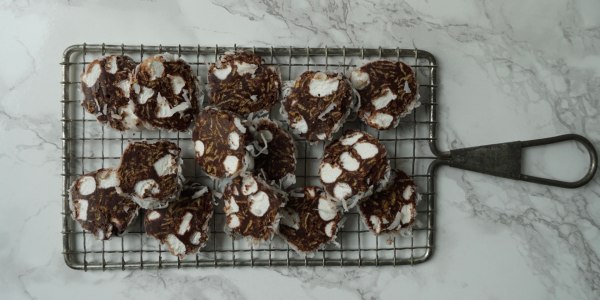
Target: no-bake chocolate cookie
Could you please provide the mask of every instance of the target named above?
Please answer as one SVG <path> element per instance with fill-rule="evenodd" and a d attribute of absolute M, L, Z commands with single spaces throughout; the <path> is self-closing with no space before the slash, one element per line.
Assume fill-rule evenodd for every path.
<path fill-rule="evenodd" d="M 154 143 L 142 142 L 137 142 L 129 144 L 122 155 L 120 165 L 117 171 L 118 177 L 120 184 L 116 191 L 129 196 L 140 206 L 147 209 L 164 207 L 171 201 L 177 199 L 181 191 L 183 182 L 181 150 L 176 144 L 164 140 L 160 140 Z"/>
<path fill-rule="evenodd" d="M 135 218 L 138 213 L 139 207 L 127 197 L 117 193 L 116 187 L 120 184 L 115 170 L 111 169 L 101 169 L 90 173 L 85 174 L 78 178 L 72 185 L 70 189 L 70 206 L 72 218 L 80 224 L 82 228 L 91 232 L 98 240 L 108 240 L 114 235 L 121 235 Z"/>
<path fill-rule="evenodd" d="M 322 188 L 311 186 L 301 188 L 297 188 L 289 194 L 285 207 L 280 209 L 281 218 L 278 231 L 279 235 L 289 243 L 290 247 L 300 253 L 310 253 L 318 249 L 325 244 L 334 240 L 342 217 L 342 213 L 339 207 L 334 201 L 330 199 Z"/>
<path fill-rule="evenodd" d="M 213 203 L 212 194 L 207 187 L 196 183 L 192 184 L 186 184 L 178 200 L 172 203 L 166 208 L 150 210 L 146 211 L 144 219 L 145 233 L 159 240 L 161 244 L 166 245 L 171 253 L 181 258 L 188 254 L 195 253 L 206 245 L 209 235 L 209 222 L 213 215 Z"/>
<path fill-rule="evenodd" d="M 379 188 L 385 183 L 389 176 L 390 169 L 386 148 L 374 137 L 365 132 L 356 130 L 348 130 L 337 140 L 336 140 L 324 148 L 324 156 L 320 164 L 319 172 L 320 180 L 328 194 L 337 201 L 342 203 L 346 209 L 353 207 L 357 201 L 371 194 L 374 188 Z"/>
<path fill-rule="evenodd" d="M 226 186 L 223 195 L 223 199 L 225 204 L 224 209 L 226 216 L 226 230 L 230 231 L 234 236 L 242 236 L 247 238 L 253 243 L 258 243 L 269 240 L 276 231 L 279 221 L 279 209 L 284 203 L 284 197 L 281 193 L 261 179 L 249 173 L 243 173 L 238 177 L 234 178 L 231 183 Z"/>
<path fill-rule="evenodd" d="M 213 107 L 207 107 L 201 111 L 194 127 L 192 137 L 194 144 L 196 160 L 208 175 L 214 178 L 225 178 L 234 177 L 252 165 L 252 158 L 247 151 L 247 146 L 251 143 L 252 137 L 238 115 L 232 112 L 218 109 Z"/>
<path fill-rule="evenodd" d="M 395 62 L 383 60 L 379 60 L 364 65 L 351 72 L 350 79 L 354 88 L 357 90 L 361 98 L 358 115 L 364 123 L 376 129 L 383 130 L 397 127 L 401 118 L 411 113 L 413 109 L 419 106 L 417 90 L 417 82 L 414 72 L 411 67 L 401 62 Z"/>
<path fill-rule="evenodd" d="M 404 230 L 410 229 L 415 220 L 416 214 L 416 205 L 420 197 L 417 191 L 417 187 L 413 180 L 406 174 L 403 171 L 397 170 L 394 177 L 390 181 L 389 185 L 381 191 L 375 193 L 370 197 L 359 203 L 359 208 L 360 214 L 364 222 L 371 232 L 377 235 L 384 234 L 396 234 L 400 233 Z"/>
<path fill-rule="evenodd" d="M 84 97 L 82 105 L 88 112 L 95 115 L 98 121 L 104 124 L 108 124 L 113 128 L 122 131 L 140 128 L 142 124 L 135 112 L 133 99 L 134 95 L 131 88 L 132 82 L 132 73 L 135 68 L 136 64 L 131 58 L 127 56 L 110 55 L 95 60 L 88 64 L 85 70 L 81 76 L 81 87 Z"/>
<path fill-rule="evenodd" d="M 222 109 L 232 111 L 242 116 L 255 112 L 269 111 L 279 98 L 281 86 L 281 80 L 278 71 L 274 68 L 263 64 L 263 60 L 260 56 L 246 52 L 239 52 L 235 53 L 231 53 L 221 56 L 219 61 L 209 67 L 208 74 L 208 81 L 210 93 L 210 100 L 212 104 Z"/>
<path fill-rule="evenodd" d="M 145 122 L 146 127 L 179 131 L 187 131 L 198 113 L 201 104 L 202 94 L 197 78 L 189 65 L 183 59 L 175 59 L 173 55 L 166 53 L 144 59 L 136 68 L 133 77 L 134 82 L 133 87 L 135 106 L 135 113 Z"/>
<path fill-rule="evenodd" d="M 353 94 L 351 86 L 346 77 L 341 74 L 310 71 L 306 71 L 300 75 L 288 92 L 282 103 L 283 116 L 287 116 L 288 122 L 294 133 L 306 138 L 310 142 L 316 142 L 331 139 L 332 135 L 340 129 L 348 116 L 353 106 Z"/>

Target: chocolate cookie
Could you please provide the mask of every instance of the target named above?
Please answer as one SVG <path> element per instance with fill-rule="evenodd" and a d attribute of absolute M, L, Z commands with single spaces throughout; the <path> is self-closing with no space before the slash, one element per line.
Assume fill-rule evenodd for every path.
<path fill-rule="evenodd" d="M 183 59 L 175 59 L 171 54 L 166 53 L 144 59 L 136 68 L 133 77 L 134 81 L 133 88 L 135 103 L 135 112 L 145 123 L 147 128 L 155 128 L 176 131 L 187 131 L 198 113 L 201 104 L 202 94 L 198 80 L 191 68 Z"/>
<path fill-rule="evenodd" d="M 347 130 L 344 135 L 324 148 L 324 156 L 320 164 L 319 173 L 320 179 L 328 194 L 336 200 L 342 203 L 346 209 L 354 206 L 358 200 L 370 195 L 374 188 L 378 188 L 383 185 L 389 176 L 390 169 L 386 148 L 374 137 L 365 132 L 354 130 Z"/>
<path fill-rule="evenodd" d="M 260 149 L 259 154 L 254 159 L 255 174 L 263 174 L 265 178 L 269 182 L 274 182 L 283 188 L 287 188 L 296 182 L 295 173 L 296 167 L 295 148 L 295 144 L 291 135 L 280 127 L 277 122 L 264 118 L 253 120 L 249 128 L 253 136 L 256 148 Z"/>
<path fill-rule="evenodd" d="M 82 106 L 90 113 L 95 115 L 98 121 L 120 131 L 124 131 L 132 129 L 137 129 L 141 127 L 141 122 L 135 113 L 133 98 L 133 90 L 131 89 L 132 73 L 135 68 L 136 64 L 130 57 L 126 56 L 111 55 L 95 60 L 88 64 L 81 77 L 81 89 L 84 95 Z"/>
<path fill-rule="evenodd" d="M 210 92 L 210 97 L 211 103 L 222 109 L 232 111 L 242 116 L 245 116 L 250 113 L 264 111 L 269 111 L 278 99 L 280 94 L 281 82 L 280 76 L 277 70 L 272 67 L 263 64 L 263 59 L 259 56 L 251 53 L 243 52 L 230 53 L 220 57 L 220 59 L 217 63 L 210 66 L 208 72 L 208 81 Z"/>
<path fill-rule="evenodd" d="M 370 197 L 359 203 L 359 211 L 364 223 L 366 224 L 370 231 L 376 235 L 385 234 L 395 234 L 400 233 L 404 230 L 409 230 L 415 220 L 416 214 L 416 205 L 418 200 L 420 200 L 420 196 L 417 192 L 417 187 L 413 180 L 406 174 L 403 171 L 397 170 L 395 176 L 387 187 L 381 191 L 375 193 Z"/>
<path fill-rule="evenodd" d="M 223 199 L 225 204 L 224 209 L 226 216 L 226 230 L 230 231 L 234 236 L 242 236 L 247 238 L 253 243 L 258 243 L 269 240 L 277 229 L 279 221 L 279 208 L 284 204 L 284 196 L 268 184 L 263 180 L 249 173 L 243 173 L 238 177 L 234 178 L 231 183 L 226 186 L 223 195 Z"/>
<path fill-rule="evenodd" d="M 252 157 L 248 154 L 246 150 L 252 139 L 247 129 L 243 124 L 239 116 L 232 112 L 218 109 L 213 107 L 207 107 L 201 111 L 194 127 L 192 137 L 194 144 L 196 160 L 208 175 L 214 178 L 225 178 L 234 177 L 247 168 L 252 164 Z"/>
<path fill-rule="evenodd" d="M 294 133 L 306 138 L 310 142 L 314 142 L 326 140 L 330 140 L 333 134 L 340 129 L 348 116 L 353 106 L 353 94 L 351 86 L 346 77 L 341 74 L 310 71 L 306 71 L 300 75 L 282 102 L 283 115 L 287 117 L 288 122 Z"/>
<path fill-rule="evenodd" d="M 181 150 L 176 144 L 164 140 L 160 140 L 154 143 L 137 142 L 129 144 L 122 155 L 120 165 L 117 172 L 120 183 L 117 191 L 123 194 L 130 196 L 137 204 L 146 209 L 157 208 L 166 206 L 168 202 L 176 199 L 181 191 L 183 183 Z"/>
<path fill-rule="evenodd" d="M 115 170 L 111 169 L 101 169 L 96 171 L 83 175 L 74 182 L 70 189 L 70 202 L 71 216 L 76 221 L 86 230 L 91 232 L 99 240 L 108 240 L 114 235 L 121 235 L 135 218 L 138 213 L 139 207 L 127 197 L 117 194 L 116 187 L 120 184 Z"/>
<path fill-rule="evenodd" d="M 336 203 L 330 199 L 322 188 L 311 186 L 302 188 L 298 188 L 291 192 L 285 206 L 280 209 L 281 218 L 278 231 L 279 235 L 289 243 L 290 247 L 300 253 L 309 253 L 315 251 L 325 244 L 334 240 L 342 217 L 342 213 Z"/>
<path fill-rule="evenodd" d="M 417 88 L 417 82 L 414 72 L 411 67 L 401 62 L 395 62 L 383 60 L 379 60 L 364 65 L 352 72 L 350 77 L 353 87 L 357 90 L 361 98 L 361 105 L 358 112 L 358 115 L 364 123 L 376 129 L 383 130 L 397 127 L 400 119 L 405 116 L 411 113 L 413 109 L 419 106 Z"/>
<path fill-rule="evenodd" d="M 171 253 L 181 258 L 188 254 L 195 253 L 205 246 L 209 236 L 209 222 L 213 215 L 213 206 L 212 194 L 206 187 L 196 183 L 186 185 L 180 195 L 179 200 L 172 203 L 166 208 L 145 211 L 144 226 L 146 234 L 150 235 L 159 240 L 161 244 L 166 245 Z"/>

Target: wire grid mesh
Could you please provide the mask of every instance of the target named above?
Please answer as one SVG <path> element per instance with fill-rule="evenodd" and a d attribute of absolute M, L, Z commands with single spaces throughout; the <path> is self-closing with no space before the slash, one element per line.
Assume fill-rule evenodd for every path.
<path fill-rule="evenodd" d="M 206 47 L 198 46 L 95 45 L 81 44 L 65 49 L 63 65 L 63 140 L 63 252 L 67 265 L 75 269 L 121 269 L 157 267 L 286 266 L 333 266 L 398 265 L 422 263 L 431 256 L 433 249 L 434 211 L 433 173 L 430 169 L 438 154 L 436 146 L 436 73 L 437 67 L 434 57 L 426 51 L 415 49 L 309 48 Z M 400 122 L 400 126 L 395 130 L 379 131 L 369 128 L 351 116 L 344 128 L 360 128 L 376 136 L 386 146 L 392 167 L 401 169 L 413 176 L 423 197 L 418 206 L 417 220 L 412 236 L 395 238 L 389 243 L 385 237 L 376 237 L 367 230 L 355 208 L 345 214 L 344 226 L 338 234 L 337 245 L 329 245 L 311 257 L 299 256 L 277 237 L 268 244 L 254 248 L 243 240 L 234 240 L 224 232 L 224 215 L 221 204 L 216 209 L 210 225 L 211 233 L 207 246 L 197 254 L 181 259 L 171 255 L 158 241 L 145 235 L 140 216 L 124 235 L 105 241 L 98 241 L 71 219 L 68 201 L 69 186 L 78 176 L 102 167 L 117 167 L 123 150 L 129 141 L 166 139 L 177 143 L 183 150 L 184 174 L 187 178 L 214 188 L 214 184 L 195 162 L 190 134 L 186 132 L 144 131 L 122 133 L 101 125 L 80 106 L 82 98 L 79 76 L 90 61 L 103 55 L 112 54 L 128 55 L 138 61 L 155 54 L 169 52 L 184 58 L 201 79 L 205 81 L 208 65 L 216 61 L 221 54 L 234 50 L 246 50 L 261 55 L 267 64 L 279 67 L 283 80 L 292 80 L 306 70 L 322 70 L 344 72 L 368 59 L 380 59 L 401 60 L 413 67 L 417 74 L 421 106 Z M 323 152 L 323 145 L 309 145 L 304 139 L 295 137 L 297 149 L 297 186 L 319 185 L 318 165 Z M 277 106 L 271 110 L 271 117 L 279 120 L 286 126 Z"/>

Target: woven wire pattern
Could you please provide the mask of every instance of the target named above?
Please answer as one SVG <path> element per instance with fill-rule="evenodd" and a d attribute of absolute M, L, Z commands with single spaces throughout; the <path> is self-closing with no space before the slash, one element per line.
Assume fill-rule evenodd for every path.
<path fill-rule="evenodd" d="M 63 213 L 63 253 L 68 266 L 75 269 L 91 270 L 181 267 L 262 266 L 368 266 L 417 264 L 426 261 L 433 253 L 434 215 L 434 175 L 430 167 L 437 157 L 436 138 L 437 123 L 436 116 L 437 65 L 431 53 L 419 49 L 313 48 L 238 47 L 170 46 L 83 44 L 68 47 L 64 52 L 62 88 L 63 126 Z M 224 216 L 222 203 L 216 207 L 215 216 L 210 224 L 211 234 L 207 246 L 198 253 L 182 259 L 173 256 L 155 239 L 144 234 L 140 215 L 126 233 L 106 241 L 96 241 L 91 233 L 85 232 L 70 216 L 68 188 L 78 176 L 103 167 L 117 167 L 122 153 L 129 141 L 166 139 L 178 144 L 183 149 L 184 175 L 187 179 L 215 188 L 214 184 L 194 161 L 194 153 L 190 132 L 142 131 L 122 133 L 100 124 L 81 107 L 80 75 L 88 63 L 101 56 L 111 54 L 128 55 L 138 62 L 149 56 L 165 52 L 175 54 L 186 60 L 202 81 L 206 81 L 208 64 L 215 62 L 225 51 L 250 50 L 262 56 L 266 64 L 279 67 L 283 81 L 293 80 L 305 70 L 319 70 L 345 72 L 367 60 L 381 59 L 400 60 L 412 66 L 417 75 L 421 106 L 403 119 L 396 130 L 378 131 L 364 125 L 352 115 L 337 136 L 347 128 L 360 128 L 377 137 L 386 146 L 392 167 L 401 169 L 414 178 L 422 198 L 418 206 L 417 220 L 411 236 L 397 237 L 388 244 L 387 237 L 377 237 L 368 231 L 355 208 L 345 213 L 344 225 L 337 234 L 337 245 L 328 245 L 311 257 L 299 256 L 281 239 L 276 236 L 270 243 L 254 248 L 244 240 L 234 240 L 224 232 Z M 296 186 L 319 185 L 318 167 L 323 151 L 323 144 L 309 145 L 304 139 L 295 137 L 297 156 Z M 287 124 L 279 113 L 279 103 L 271 110 L 270 117 L 278 120 L 287 128 Z"/>

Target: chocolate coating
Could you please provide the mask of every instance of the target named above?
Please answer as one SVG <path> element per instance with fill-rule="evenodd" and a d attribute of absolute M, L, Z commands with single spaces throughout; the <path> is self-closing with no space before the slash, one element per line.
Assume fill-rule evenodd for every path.
<path fill-rule="evenodd" d="M 411 67 L 401 62 L 395 62 L 383 60 L 368 63 L 353 71 L 350 79 L 357 90 L 361 97 L 361 105 L 357 114 L 365 124 L 377 129 L 383 130 L 396 127 L 400 119 L 411 112 L 419 104 L 417 100 L 417 83 L 415 75 Z M 365 80 L 365 74 L 369 76 Z"/>
<path fill-rule="evenodd" d="M 154 208 L 165 206 L 168 202 L 177 198 L 182 189 L 183 179 L 181 168 L 182 163 L 181 154 L 181 150 L 176 144 L 164 140 L 160 140 L 154 143 L 142 142 L 137 142 L 129 144 L 122 155 L 120 165 L 117 171 L 118 177 L 120 181 L 120 193 L 131 196 L 134 201 L 144 208 Z"/>
<path fill-rule="evenodd" d="M 226 216 L 227 227 L 233 235 L 238 235 L 246 237 L 258 242 L 269 240 L 278 227 L 279 217 L 278 211 L 284 202 L 283 195 L 279 193 L 272 187 L 263 180 L 249 173 L 244 173 L 233 179 L 231 183 L 226 186 L 223 195 L 223 199 L 225 204 L 224 209 Z"/>
<path fill-rule="evenodd" d="M 417 187 L 414 181 L 403 171 L 397 170 L 395 176 L 387 187 L 381 191 L 375 193 L 370 197 L 359 204 L 359 210 L 362 217 L 363 221 L 372 232 L 377 235 L 387 233 L 398 233 L 403 229 L 409 228 L 414 223 L 416 216 L 416 203 L 420 196 L 417 191 Z"/>
<path fill-rule="evenodd" d="M 323 245 L 331 241 L 335 238 L 342 217 L 342 213 L 338 206 L 328 197 L 322 188 L 311 186 L 302 188 L 298 188 L 290 193 L 286 206 L 280 209 L 282 216 L 279 227 L 279 233 L 290 245 L 293 248 L 300 252 L 310 252 L 315 251 Z"/>
<path fill-rule="evenodd" d="M 253 121 L 252 130 L 254 139 L 260 148 L 264 148 L 266 140 L 267 153 L 261 154 L 254 158 L 255 173 L 259 174 L 263 173 L 268 181 L 281 181 L 284 177 L 294 175 L 296 169 L 295 146 L 293 138 L 288 132 L 284 130 L 276 123 L 266 118 L 262 118 Z"/>
<path fill-rule="evenodd" d="M 97 59 L 88 64 L 81 76 L 81 87 L 84 97 L 81 105 L 90 113 L 95 115 L 98 121 L 120 131 L 124 131 L 141 127 L 141 122 L 134 111 L 133 95 L 133 90 L 131 87 L 132 73 L 135 68 L 136 64 L 130 57 L 126 56 L 109 55 L 105 57 Z"/>
<path fill-rule="evenodd" d="M 196 183 L 192 184 L 187 184 L 182 191 L 178 201 L 173 202 L 166 208 L 145 211 L 144 226 L 146 234 L 150 235 L 159 240 L 161 244 L 166 245 L 171 253 L 182 258 L 186 255 L 191 253 L 195 253 L 205 246 L 209 236 L 209 222 L 213 215 L 213 207 L 212 194 L 207 187 Z"/>
<path fill-rule="evenodd" d="M 208 82 L 210 90 L 210 99 L 212 104 L 222 109 L 232 111 L 242 116 L 246 115 L 253 112 L 268 111 L 275 104 L 279 97 L 281 85 L 281 80 L 277 71 L 273 68 L 263 64 L 263 60 L 260 56 L 250 53 L 245 52 L 229 53 L 220 57 L 219 61 L 209 67 L 208 74 Z"/>
<path fill-rule="evenodd" d="M 184 131 L 188 130 L 199 110 L 199 100 L 202 92 L 197 78 L 189 65 L 183 59 L 176 59 L 171 55 L 167 53 L 144 59 L 135 69 L 133 90 L 135 94 L 135 113 L 145 122 L 147 127 L 179 131 Z"/>
<path fill-rule="evenodd" d="M 218 109 L 213 107 L 207 107 L 201 111 L 197 120 L 192 134 L 195 150 L 195 157 L 197 162 L 210 177 L 217 178 L 235 177 L 244 170 L 249 161 L 249 155 L 246 155 L 246 148 L 252 139 L 246 127 L 242 124 L 239 116 L 232 112 Z"/>
<path fill-rule="evenodd" d="M 70 189 L 70 205 L 72 218 L 80 224 L 82 228 L 93 233 L 96 238 L 100 240 L 108 240 L 114 235 L 121 235 L 135 218 L 138 213 L 139 207 L 127 197 L 118 194 L 115 187 L 119 184 L 116 173 L 113 169 L 100 169 L 80 176 L 73 184 Z"/>
<path fill-rule="evenodd" d="M 330 140 L 332 136 L 342 126 L 348 115 L 353 105 L 353 95 L 351 86 L 346 77 L 341 74 L 310 71 L 306 71 L 299 76 L 287 96 L 282 102 L 283 107 L 287 116 L 288 123 L 295 133 L 305 138 L 311 142 L 315 142 L 325 140 Z M 319 88 L 316 84 L 311 88 L 311 82 L 317 83 L 318 82 L 325 84 L 327 82 L 334 84 L 335 90 L 324 88 Z"/>
<path fill-rule="evenodd" d="M 325 147 L 324 156 L 320 164 L 319 173 L 320 178 L 323 185 L 328 194 L 336 200 L 346 204 L 346 200 L 350 199 L 354 197 L 363 198 L 371 193 L 374 188 L 379 186 L 386 178 L 390 171 L 386 148 L 374 137 L 365 132 L 357 130 L 347 130 L 341 137 Z"/>

